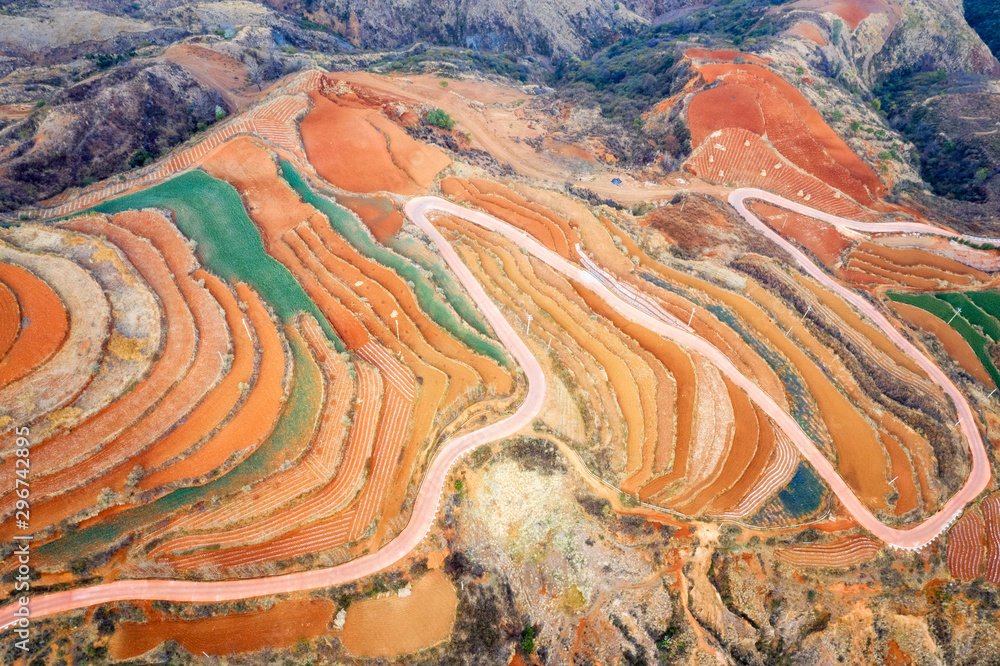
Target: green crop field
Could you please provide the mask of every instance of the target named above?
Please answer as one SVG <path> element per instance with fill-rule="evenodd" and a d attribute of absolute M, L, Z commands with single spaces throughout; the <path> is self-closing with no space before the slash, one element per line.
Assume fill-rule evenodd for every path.
<path fill-rule="evenodd" d="M 310 312 L 340 352 L 345 348 L 326 319 L 287 269 L 266 253 L 260 234 L 247 214 L 238 191 L 228 183 L 214 178 L 199 170 L 194 170 L 142 191 L 122 196 L 96 206 L 90 210 L 109 214 L 146 208 L 165 208 L 173 211 L 177 225 L 184 234 L 197 242 L 197 255 L 204 266 L 225 279 L 243 281 L 251 285 L 274 309 L 283 320 L 290 322 L 298 312 Z"/>
<path fill-rule="evenodd" d="M 478 328 L 474 322 L 478 319 L 478 313 L 473 320 L 463 317 L 472 328 L 463 325 L 455 314 L 476 312 L 468 302 L 461 310 L 449 297 L 451 307 L 438 297 L 434 285 L 411 263 L 377 243 L 351 214 L 328 199 L 313 192 L 289 162 L 282 160 L 281 169 L 284 179 L 304 200 L 327 216 L 334 230 L 342 236 L 364 256 L 394 271 L 405 280 L 411 283 L 419 306 L 442 328 L 475 352 L 493 359 L 504 367 L 509 367 L 510 361 L 501 349 L 477 334 L 473 328 L 477 328 L 482 333 L 487 330 L 482 322 Z M 460 291 L 454 289 L 444 295 L 461 295 Z M 439 281 L 445 285 L 453 281 L 451 277 Z"/>
<path fill-rule="evenodd" d="M 891 300 L 916 306 L 927 311 L 951 325 L 968 343 L 996 384 L 1000 387 L 1000 373 L 994 365 L 988 354 L 988 350 L 991 344 L 990 340 L 974 328 L 970 322 L 963 317 L 966 313 L 965 308 L 961 314 L 948 302 L 930 294 L 915 294 L 892 292 L 886 294 Z"/>
<path fill-rule="evenodd" d="M 286 459 L 296 459 L 309 445 L 322 408 L 323 382 L 319 368 L 306 348 L 299 340 L 292 338 L 290 342 L 293 355 L 295 372 L 289 398 L 271 433 L 251 455 L 224 475 L 200 486 L 193 486 L 177 489 L 153 502 L 124 511 L 94 526 L 65 534 L 62 538 L 39 547 L 36 552 L 39 559 L 54 562 L 65 562 L 97 552 L 123 539 L 129 532 L 138 532 L 178 511 L 189 510 L 198 502 L 211 500 L 213 496 L 223 499 L 238 492 L 245 486 L 251 486 L 276 472 Z"/>
<path fill-rule="evenodd" d="M 980 307 L 965 293 L 956 292 L 954 293 L 941 293 L 935 294 L 936 297 L 947 302 L 955 308 L 961 308 L 961 316 L 975 326 L 979 326 L 986 335 L 994 341 L 1000 340 L 1000 322 L 993 316 Z"/>

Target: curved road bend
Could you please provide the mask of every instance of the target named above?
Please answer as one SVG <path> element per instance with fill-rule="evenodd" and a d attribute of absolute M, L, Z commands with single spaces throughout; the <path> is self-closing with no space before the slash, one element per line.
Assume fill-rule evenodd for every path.
<path fill-rule="evenodd" d="M 47 594 L 31 598 L 29 605 L 31 617 L 38 618 L 98 604 L 137 599 L 195 603 L 214 603 L 333 586 L 362 578 L 390 566 L 403 558 L 419 545 L 433 524 L 448 471 L 460 457 L 484 444 L 508 437 L 529 425 L 543 407 L 546 389 L 546 381 L 540 364 L 452 247 L 422 214 L 410 216 L 433 240 L 460 281 L 484 313 L 500 340 L 514 357 L 526 374 L 528 389 L 525 400 L 513 415 L 489 426 L 462 436 L 445 445 L 436 456 L 423 481 L 409 522 L 402 532 L 388 544 L 376 552 L 334 567 L 271 577 L 231 581 L 200 582 L 165 580 L 122 580 L 90 587 Z M 7 628 L 14 619 L 15 603 L 0 610 L 0 631 Z"/>
<path fill-rule="evenodd" d="M 454 440 L 440 451 L 424 479 L 408 526 L 392 541 L 377 552 L 334 567 L 286 575 L 247 580 L 206 582 L 158 580 L 125 580 L 31 598 L 30 611 L 35 618 L 98 604 L 137 599 L 198 603 L 219 602 L 337 585 L 378 572 L 403 558 L 420 543 L 433 523 L 447 472 L 462 455 L 484 443 L 507 437 L 529 424 L 542 407 L 545 393 L 545 380 L 540 365 L 452 247 L 426 218 L 432 209 L 457 216 L 503 235 L 567 277 L 585 285 L 627 318 L 703 355 L 739 387 L 784 430 L 860 524 L 889 545 L 910 549 L 922 547 L 934 539 L 988 483 L 991 471 L 970 407 L 955 385 L 911 344 L 870 304 L 833 281 L 802 253 L 749 212 L 743 204 L 746 198 L 762 199 L 834 224 L 851 227 L 859 223 L 828 215 L 764 191 L 746 188 L 732 192 L 730 203 L 755 228 L 790 253 L 805 271 L 869 316 L 945 390 L 956 405 L 973 458 L 973 471 L 965 485 L 940 511 L 912 529 L 896 529 L 879 522 L 862 503 L 790 415 L 739 370 L 723 353 L 696 335 L 656 319 L 622 299 L 587 272 L 548 249 L 523 232 L 482 212 L 470 210 L 436 197 L 417 197 L 406 204 L 407 215 L 433 240 L 452 269 L 480 307 L 501 340 L 526 372 L 529 388 L 525 403 L 509 418 Z M 0 630 L 10 625 L 16 605 L 0 609 Z M 882 231 L 887 224 L 868 223 L 859 230 Z M 918 232 L 941 233 L 936 228 L 922 225 Z"/>

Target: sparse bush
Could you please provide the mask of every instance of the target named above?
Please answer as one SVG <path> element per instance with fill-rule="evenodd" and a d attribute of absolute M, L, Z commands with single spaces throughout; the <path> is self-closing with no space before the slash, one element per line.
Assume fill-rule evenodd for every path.
<path fill-rule="evenodd" d="M 451 131 L 455 123 L 448 113 L 440 109 L 434 109 L 427 114 L 426 118 L 428 123 L 437 127 Z"/>

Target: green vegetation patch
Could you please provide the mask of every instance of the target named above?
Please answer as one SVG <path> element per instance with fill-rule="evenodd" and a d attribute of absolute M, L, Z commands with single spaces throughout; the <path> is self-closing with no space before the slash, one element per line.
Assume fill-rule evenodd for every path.
<path fill-rule="evenodd" d="M 319 368 L 302 342 L 292 337 L 290 341 L 295 367 L 293 383 L 288 400 L 272 432 L 254 452 L 226 474 L 203 485 L 180 488 L 151 503 L 124 511 L 95 526 L 67 533 L 61 538 L 36 549 L 39 558 L 62 565 L 85 554 L 94 554 L 111 544 L 118 543 L 131 532 L 136 533 L 178 511 L 201 510 L 199 503 L 208 503 L 215 497 L 222 501 L 278 471 L 286 459 L 295 459 L 308 447 L 322 409 L 323 383 Z"/>
<path fill-rule="evenodd" d="M 173 211 L 177 225 L 184 234 L 197 242 L 197 254 L 202 264 L 224 279 L 242 281 L 251 285 L 275 310 L 284 321 L 290 321 L 300 312 L 307 312 L 313 315 L 340 352 L 345 349 L 330 325 L 287 268 L 267 254 L 258 230 L 247 214 L 238 191 L 229 184 L 196 170 L 184 174 L 142 191 L 122 196 L 96 206 L 91 210 L 108 214 L 147 208 L 165 208 Z"/>
<path fill-rule="evenodd" d="M 961 316 L 971 324 L 980 328 L 990 338 L 994 341 L 1000 340 L 1000 322 L 970 299 L 968 294 L 957 292 L 953 293 L 941 293 L 934 295 L 938 298 L 945 301 L 957 309 L 961 308 Z"/>
<path fill-rule="evenodd" d="M 964 0 L 964 7 L 965 17 L 970 26 L 976 31 L 994 54 L 1000 53 L 1000 13 L 997 8 L 996 0 Z"/>
<path fill-rule="evenodd" d="M 888 292 L 887 296 L 894 301 L 913 305 L 929 312 L 945 322 L 950 322 L 950 326 L 962 335 L 993 379 L 996 384 L 1000 386 L 1000 373 L 995 366 L 989 354 L 991 343 L 988 338 L 975 329 L 965 317 L 966 312 L 964 308 L 961 314 L 949 303 L 931 294 L 913 294 L 894 292 Z"/>
<path fill-rule="evenodd" d="M 309 187 L 289 162 L 282 159 L 281 172 L 286 182 L 308 203 L 326 215 L 333 229 L 364 256 L 391 269 L 406 281 L 414 292 L 420 307 L 437 325 L 477 353 L 493 359 L 503 367 L 510 367 L 510 362 L 500 348 L 479 336 L 476 332 L 463 325 L 454 313 L 470 312 L 468 307 L 460 309 L 455 306 L 459 299 L 453 301 L 445 294 L 454 309 L 450 309 L 447 303 L 438 297 L 435 287 L 415 265 L 377 243 L 357 219 L 344 209 L 328 199 L 317 194 Z M 467 323 L 486 334 L 482 322 L 476 327 L 476 318 L 463 317 Z M 454 282 L 453 276 L 435 276 L 441 285 Z M 457 290 L 451 290 L 451 294 L 458 294 Z"/>

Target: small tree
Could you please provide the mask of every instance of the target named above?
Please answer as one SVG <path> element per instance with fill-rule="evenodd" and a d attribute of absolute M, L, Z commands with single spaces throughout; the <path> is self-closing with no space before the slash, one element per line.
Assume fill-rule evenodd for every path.
<path fill-rule="evenodd" d="M 427 122 L 432 125 L 448 130 L 452 130 L 455 123 L 448 113 L 440 109 L 434 109 L 427 114 Z"/>

